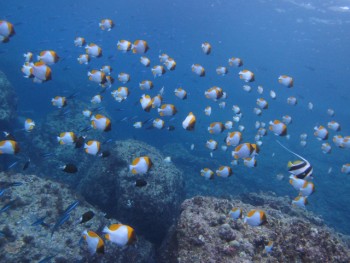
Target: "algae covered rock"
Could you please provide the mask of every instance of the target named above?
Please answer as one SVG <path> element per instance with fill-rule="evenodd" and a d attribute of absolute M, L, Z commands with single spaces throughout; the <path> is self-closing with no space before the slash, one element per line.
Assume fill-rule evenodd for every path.
<path fill-rule="evenodd" d="M 153 245 L 137 234 L 137 242 L 126 248 L 120 248 L 103 237 L 102 231 L 103 227 L 118 222 L 114 219 L 106 219 L 103 213 L 86 202 L 82 197 L 67 189 L 64 185 L 32 175 L 15 174 L 10 176 L 1 172 L 0 189 L 6 189 L 0 200 L 0 206 L 4 207 L 8 202 L 12 205 L 5 211 L 0 213 L 0 262 L 38 262 L 43 259 L 53 256 L 50 262 L 142 262 L 146 263 L 153 262 L 154 249 Z M 88 251 L 86 242 L 81 239 L 84 229 L 96 232 L 104 241 L 105 253 L 92 255 Z M 66 208 L 77 200 L 79 201 L 79 205 L 71 211 L 69 219 L 53 232 L 53 227 Z M 79 219 L 86 211 L 93 211 L 94 217 L 86 223 L 78 224 Z M 43 224 L 34 224 L 39 218 L 43 218 Z M 16 183 L 13 187 L 9 185 Z"/>
<path fill-rule="evenodd" d="M 184 192 L 184 184 L 181 172 L 171 163 L 166 163 L 161 153 L 155 148 L 142 142 L 134 140 L 127 140 L 125 141 L 117 141 L 110 151 L 111 155 L 107 158 L 100 159 L 91 164 L 89 171 L 79 184 L 80 191 L 88 201 L 99 206 L 112 216 L 116 216 L 125 222 L 134 227 L 148 239 L 159 243 L 165 235 L 168 228 L 173 222 L 178 213 L 180 205 L 183 199 Z M 134 158 L 148 155 L 154 165 L 146 175 L 133 175 L 129 170 L 129 166 Z M 143 187 L 136 187 L 135 182 L 137 178 L 142 178 L 147 181 L 147 185 Z"/>
<path fill-rule="evenodd" d="M 3 127 L 7 127 L 10 125 L 11 121 L 15 119 L 17 116 L 17 97 L 10 82 L 8 80 L 5 74 L 1 71 L 0 72 L 0 126 Z"/>
<path fill-rule="evenodd" d="M 350 262 L 350 248 L 333 231 L 325 227 L 316 225 L 312 223 L 304 217 L 288 215 L 268 205 L 262 203 L 257 207 L 240 201 L 198 196 L 184 201 L 181 207 L 182 211 L 178 222 L 172 229 L 162 247 L 159 262 L 216 262 L 220 263 L 239 262 Z M 262 226 L 254 227 L 244 224 L 242 218 L 235 221 L 226 215 L 234 207 L 242 208 L 244 216 L 252 209 L 262 209 L 267 214 L 267 224 Z M 271 252 L 266 253 L 264 247 L 272 240 L 274 244 Z M 270 205 L 273 201 L 273 195 L 270 199 Z"/>

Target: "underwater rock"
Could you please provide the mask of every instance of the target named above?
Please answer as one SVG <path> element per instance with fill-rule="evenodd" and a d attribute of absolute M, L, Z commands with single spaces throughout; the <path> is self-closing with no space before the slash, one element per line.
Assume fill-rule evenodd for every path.
<path fill-rule="evenodd" d="M 253 206 L 238 200 L 217 199 L 217 198 L 198 196 L 184 201 L 181 206 L 182 211 L 179 219 L 175 226 L 172 226 L 167 237 L 162 245 L 159 255 L 159 262 L 184 262 L 188 263 L 195 262 L 218 262 L 222 263 L 237 262 L 350 262 L 350 246 L 344 242 L 337 234 L 327 227 L 315 225 L 305 218 L 296 215 L 292 216 L 270 206 L 273 202 L 274 197 L 270 196 L 268 204 L 262 202 L 259 206 Z M 244 216 L 252 209 L 262 209 L 267 215 L 267 225 L 255 227 L 243 224 L 243 219 L 234 220 L 227 216 L 232 207 L 242 208 Z M 274 243 L 271 253 L 266 253 L 264 248 L 271 239 Z M 220 222 L 219 218 L 225 218 Z"/>
<path fill-rule="evenodd" d="M 155 148 L 142 142 L 134 140 L 127 140 L 125 141 L 117 141 L 110 151 L 111 155 L 106 158 L 98 158 L 95 162 L 90 165 L 88 173 L 81 181 L 78 188 L 83 196 L 90 202 L 98 206 L 110 215 L 115 216 L 127 224 L 135 228 L 136 232 L 142 233 L 147 239 L 156 243 L 160 243 L 166 234 L 167 230 L 173 223 L 178 214 L 180 205 L 184 198 L 184 183 L 181 172 L 175 167 L 173 163 L 168 163 L 163 160 L 164 156 Z M 134 158 L 145 155 L 149 156 L 153 164 L 151 169 L 146 175 L 133 175 L 129 170 L 129 166 Z M 148 184 L 141 187 L 136 187 L 135 183 L 138 178 L 143 178 Z"/>
<path fill-rule="evenodd" d="M 137 243 L 126 248 L 120 248 L 104 238 L 101 232 L 103 227 L 119 222 L 114 219 L 106 219 L 103 213 L 89 204 L 80 196 L 68 189 L 65 185 L 32 175 L 15 174 L 11 175 L 1 173 L 0 189 L 13 182 L 22 182 L 16 186 L 9 187 L 1 197 L 0 207 L 14 200 L 10 208 L 0 214 L 0 254 L 1 262 L 38 262 L 46 257 L 54 256 L 50 262 L 142 262 L 154 262 L 154 252 L 153 245 L 137 233 Z M 82 232 L 86 229 L 96 232 L 104 240 L 105 254 L 91 255 L 88 250 L 86 242 L 81 240 Z M 53 227 L 66 208 L 78 199 L 79 205 L 70 212 L 70 218 L 53 232 Z M 93 211 L 94 217 L 86 223 L 78 224 L 79 219 L 86 211 Z M 42 224 L 37 222 L 39 218 L 44 218 Z"/>
<path fill-rule="evenodd" d="M 80 132 L 84 128 L 90 126 L 90 119 L 83 116 L 82 111 L 87 108 L 90 108 L 88 104 L 73 99 L 68 101 L 68 105 L 61 109 L 57 109 L 53 108 L 53 112 L 49 113 L 42 122 L 41 125 L 37 125 L 33 132 L 25 134 L 27 142 L 21 144 L 21 152 L 30 157 L 32 163 L 30 172 L 34 173 L 41 177 L 45 177 L 69 184 L 73 187 L 77 185 L 81 177 L 85 175 L 89 169 L 90 163 L 94 161 L 97 157 L 86 154 L 84 150 L 84 145 L 78 149 L 73 145 L 60 145 L 57 140 L 57 136 L 62 132 L 74 132 L 77 137 L 82 136 L 87 136 L 85 141 L 92 140 L 98 140 L 101 142 L 105 141 L 104 133 L 92 129 L 86 132 Z M 68 163 L 72 163 L 77 166 L 79 172 L 67 175 L 58 167 Z M 44 157 L 45 153 L 50 156 Z"/>
<path fill-rule="evenodd" d="M 0 72 L 0 126 L 3 127 L 7 127 L 11 126 L 11 121 L 15 120 L 17 116 L 17 97 L 11 84 L 8 80 L 5 74 L 1 71 Z"/>

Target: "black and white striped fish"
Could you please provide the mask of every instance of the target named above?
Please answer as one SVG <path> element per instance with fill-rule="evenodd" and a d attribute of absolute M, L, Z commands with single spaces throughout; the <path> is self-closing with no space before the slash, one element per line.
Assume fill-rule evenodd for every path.
<path fill-rule="evenodd" d="M 313 168 L 312 166 L 306 159 L 299 155 L 295 153 L 283 145 L 278 141 L 277 141 L 282 147 L 288 151 L 301 159 L 302 160 L 297 160 L 293 162 L 289 161 L 288 164 L 288 171 L 293 175 L 300 179 L 309 180 L 307 179 L 312 179 L 313 172 Z"/>

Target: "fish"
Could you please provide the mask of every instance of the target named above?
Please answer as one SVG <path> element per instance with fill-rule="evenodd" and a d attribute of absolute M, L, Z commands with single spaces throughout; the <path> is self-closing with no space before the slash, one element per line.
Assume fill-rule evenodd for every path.
<path fill-rule="evenodd" d="M 191 111 L 182 123 L 182 127 L 186 130 L 193 130 L 195 127 L 196 122 L 196 118 L 194 114 Z"/>
<path fill-rule="evenodd" d="M 148 43 L 144 40 L 135 40 L 133 44 L 131 45 L 131 49 L 134 54 L 142 54 L 146 53 L 149 49 Z"/>
<path fill-rule="evenodd" d="M 97 104 L 101 103 L 102 99 L 102 96 L 98 94 L 98 95 L 93 96 L 91 100 L 91 103 L 96 104 Z"/>
<path fill-rule="evenodd" d="M 314 193 L 315 191 L 315 187 L 313 183 L 311 182 L 305 181 L 301 188 L 299 190 L 299 195 L 302 196 L 307 197 Z"/>
<path fill-rule="evenodd" d="M 216 68 L 216 71 L 217 75 L 223 76 L 227 74 L 228 73 L 228 69 L 227 68 L 223 66 L 220 66 Z"/>
<path fill-rule="evenodd" d="M 324 143 L 321 145 L 321 149 L 323 153 L 327 154 L 331 153 L 332 148 L 330 144 L 328 143 Z"/>
<path fill-rule="evenodd" d="M 275 135 L 279 136 L 283 136 L 287 135 L 287 126 L 282 122 L 278 120 L 274 120 L 273 123 L 271 120 L 269 123 L 269 128 Z"/>
<path fill-rule="evenodd" d="M 200 171 L 201 175 L 202 176 L 207 179 L 214 179 L 214 173 L 211 169 L 207 168 L 205 168 Z"/>
<path fill-rule="evenodd" d="M 94 129 L 106 132 L 111 131 L 111 123 L 110 119 L 100 114 L 97 114 L 91 117 L 91 125 Z"/>
<path fill-rule="evenodd" d="M 228 62 L 230 66 L 239 67 L 241 67 L 243 65 L 243 61 L 239 58 L 235 57 L 232 57 L 228 59 Z"/>
<path fill-rule="evenodd" d="M 8 42 L 10 37 L 12 37 L 15 33 L 14 27 L 12 23 L 9 22 L 4 20 L 0 20 L 0 41 L 4 43 Z"/>
<path fill-rule="evenodd" d="M 24 75 L 24 78 L 32 78 L 34 77 L 33 72 L 33 67 L 29 62 L 25 62 L 22 66 L 21 71 Z"/>
<path fill-rule="evenodd" d="M 253 82 L 255 80 L 255 76 L 253 72 L 250 71 L 245 69 L 245 70 L 240 71 L 239 74 L 240 79 L 244 80 L 246 82 Z"/>
<path fill-rule="evenodd" d="M 212 122 L 208 128 L 208 130 L 210 134 L 217 134 L 222 133 L 225 129 L 225 127 L 223 123 L 219 122 L 213 122 L 213 124 Z"/>
<path fill-rule="evenodd" d="M 91 220 L 94 216 L 95 215 L 93 211 L 89 211 L 87 212 L 86 212 L 79 218 L 77 222 L 78 224 L 82 224 L 87 222 Z"/>
<path fill-rule="evenodd" d="M 234 157 L 236 159 L 242 159 L 246 158 L 251 157 L 252 153 L 254 152 L 254 148 L 253 148 L 252 144 L 248 143 L 242 143 L 244 144 L 239 144 L 239 145 L 235 147 L 234 151 L 232 151 L 232 157 Z"/>
<path fill-rule="evenodd" d="M 32 69 L 32 73 L 34 77 L 33 82 L 36 83 L 43 83 L 43 82 L 51 80 L 52 78 L 51 68 L 41 61 L 33 63 L 30 64 L 33 70 Z"/>
<path fill-rule="evenodd" d="M 271 90 L 269 94 L 271 95 L 269 96 L 273 99 L 276 99 L 277 95 L 275 91 L 273 90 Z"/>
<path fill-rule="evenodd" d="M 173 71 L 171 70 L 175 70 L 177 64 L 175 60 L 174 59 L 169 57 L 165 62 L 164 64 L 167 69 L 168 70 Z"/>
<path fill-rule="evenodd" d="M 280 77 L 279 75 L 278 82 L 281 84 L 287 87 L 288 88 L 289 88 L 293 87 L 294 83 L 294 81 L 292 77 L 285 75 L 281 75 Z"/>
<path fill-rule="evenodd" d="M 340 125 L 338 122 L 332 121 L 330 123 L 329 121 L 327 125 L 328 127 L 328 128 L 334 131 L 339 131 L 341 130 Z"/>
<path fill-rule="evenodd" d="M 213 151 L 217 149 L 218 145 L 218 143 L 214 140 L 211 139 L 206 142 L 206 147 L 211 150 Z M 191 145 L 191 150 L 193 150 L 192 147 Z"/>
<path fill-rule="evenodd" d="M 47 65 L 51 65 L 57 63 L 59 59 L 59 57 L 55 51 L 51 50 L 47 50 L 40 52 L 41 53 L 37 56 L 37 60 L 46 64 Z"/>
<path fill-rule="evenodd" d="M 152 67 L 151 71 L 154 77 L 159 77 L 163 75 L 164 73 L 165 75 L 165 70 L 163 66 L 159 65 L 156 65 Z"/>
<path fill-rule="evenodd" d="M 15 201 L 16 200 L 11 200 L 13 201 L 10 201 L 6 204 L 0 209 L 0 214 L 7 211 L 9 209 L 14 205 Z"/>
<path fill-rule="evenodd" d="M 100 85 L 105 84 L 107 80 L 106 79 L 106 74 L 103 72 L 99 70 L 93 69 L 87 73 L 87 75 L 90 81 L 94 82 Z"/>
<path fill-rule="evenodd" d="M 231 167 L 227 166 L 220 166 L 218 170 L 216 170 L 217 177 L 218 176 L 225 178 L 231 176 L 233 174 L 232 169 Z"/>
<path fill-rule="evenodd" d="M 66 97 L 57 96 L 51 99 L 51 101 L 52 105 L 58 108 L 61 108 L 67 106 L 67 102 Z"/>
<path fill-rule="evenodd" d="M 1 141 L 0 142 L 0 155 L 3 154 L 9 154 L 13 155 L 18 153 L 20 150 L 20 149 L 17 142 L 13 140 L 3 140 Z"/>
<path fill-rule="evenodd" d="M 299 196 L 297 197 L 292 201 L 292 205 L 297 207 L 305 209 L 307 204 L 308 204 L 308 202 L 307 197 L 303 196 Z"/>
<path fill-rule="evenodd" d="M 293 106 L 297 104 L 297 100 L 296 97 L 292 96 L 291 96 L 287 98 L 287 102 L 288 104 Z"/>
<path fill-rule="evenodd" d="M 314 128 L 314 132 L 315 130 L 314 135 L 319 140 L 327 140 L 328 138 L 328 134 L 329 134 L 327 130 L 324 126 L 321 125 L 317 127 L 316 125 Z"/>
<path fill-rule="evenodd" d="M 121 247 L 123 247 L 127 245 L 129 245 L 136 241 L 136 237 L 135 232 L 133 228 L 127 225 L 119 224 L 113 224 L 109 226 L 110 227 L 105 226 L 102 232 L 105 233 L 105 238 Z"/>
<path fill-rule="evenodd" d="M 211 48 L 212 50 L 210 43 L 206 42 L 205 42 L 203 43 L 202 43 L 201 47 L 203 52 L 205 53 L 203 54 L 209 55 L 211 52 Z"/>
<path fill-rule="evenodd" d="M 222 88 L 215 86 L 211 88 L 206 91 L 205 92 L 204 94 L 206 98 L 211 99 L 215 101 L 223 97 L 223 92 Z"/>
<path fill-rule="evenodd" d="M 138 157 L 134 159 L 131 165 L 129 165 L 129 170 L 134 174 L 144 174 L 148 172 L 152 165 L 151 159 L 147 156 L 141 156 L 143 157 Z"/>
<path fill-rule="evenodd" d="M 257 104 L 259 108 L 263 109 L 267 109 L 268 107 L 268 102 L 264 99 L 262 98 L 258 98 L 256 102 L 256 104 Z"/>
<path fill-rule="evenodd" d="M 130 81 L 130 75 L 126 73 L 122 72 L 118 74 L 118 80 L 124 84 Z"/>
<path fill-rule="evenodd" d="M 154 128 L 161 129 L 164 127 L 164 121 L 158 118 L 154 119 L 152 124 Z"/>
<path fill-rule="evenodd" d="M 273 248 L 274 242 L 273 241 L 269 241 L 268 243 L 264 248 L 265 253 L 267 254 L 271 252 Z"/>
<path fill-rule="evenodd" d="M 16 161 L 11 164 L 7 167 L 7 171 L 8 170 L 16 166 L 19 162 L 19 161 L 20 160 Z"/>
<path fill-rule="evenodd" d="M 233 220 L 237 220 L 243 217 L 243 212 L 241 208 L 239 208 L 235 207 L 234 209 L 233 207 L 229 213 L 229 215 Z"/>
<path fill-rule="evenodd" d="M 147 181 L 146 180 L 141 178 L 142 179 L 137 179 L 135 182 L 135 186 L 138 187 L 143 187 L 147 185 Z"/>
<path fill-rule="evenodd" d="M 85 152 L 92 155 L 97 155 L 97 154 L 100 150 L 100 145 L 102 144 L 98 141 L 94 140 L 91 140 L 84 144 L 84 146 Z"/>
<path fill-rule="evenodd" d="M 205 71 L 204 67 L 198 64 L 192 64 L 191 69 L 192 69 L 192 73 L 193 72 L 197 75 L 201 77 L 204 77 L 205 75 Z"/>
<path fill-rule="evenodd" d="M 78 60 L 79 64 L 83 64 L 88 65 L 90 61 L 90 56 L 87 54 L 81 54 L 77 59 L 77 62 Z"/>
<path fill-rule="evenodd" d="M 63 132 L 58 136 L 57 137 L 57 141 L 62 145 L 71 145 L 75 143 L 77 139 L 76 135 L 72 132 Z"/>
<path fill-rule="evenodd" d="M 143 55 L 140 59 L 141 65 L 142 63 L 145 67 L 149 67 L 151 62 L 150 59 L 144 56 Z"/>
<path fill-rule="evenodd" d="M 91 231 L 84 230 L 82 234 L 84 239 L 87 243 L 88 247 L 88 249 L 91 255 L 96 254 L 94 253 L 100 254 L 104 254 L 104 243 L 103 241 L 95 232 Z"/>
<path fill-rule="evenodd" d="M 301 159 L 303 161 L 295 161 L 294 163 L 290 162 L 288 164 L 288 168 L 289 172 L 297 178 L 306 180 L 308 179 L 312 179 L 313 173 L 313 168 L 309 162 L 306 159 L 292 151 L 285 146 L 277 140 L 276 142 L 282 147 L 289 152 Z"/>
<path fill-rule="evenodd" d="M 91 43 L 85 46 L 86 54 L 90 56 L 95 58 L 103 56 L 102 55 L 102 49 L 97 45 L 93 43 Z"/>
<path fill-rule="evenodd" d="M 183 100 L 187 98 L 187 92 L 183 89 L 180 87 L 181 88 L 177 88 L 174 90 L 175 96 L 176 96 L 181 99 Z"/>
<path fill-rule="evenodd" d="M 341 168 L 341 172 L 346 174 L 350 174 L 350 163 L 345 163 L 347 164 L 343 164 Z"/>
<path fill-rule="evenodd" d="M 49 227 L 49 225 L 44 222 L 44 221 L 46 217 L 47 216 L 42 216 L 44 217 L 39 218 L 30 225 L 32 226 L 36 226 L 41 225 L 47 227 Z"/>
<path fill-rule="evenodd" d="M 172 116 L 176 114 L 177 112 L 177 111 L 176 107 L 172 104 L 164 104 L 159 108 L 157 110 L 160 116 Z"/>
<path fill-rule="evenodd" d="M 256 167 L 257 163 L 255 158 L 254 156 L 252 157 L 248 157 L 243 159 L 244 161 L 244 165 L 250 168 L 255 167 Z"/>
<path fill-rule="evenodd" d="M 207 106 L 204 111 L 205 113 L 205 115 L 210 116 L 212 111 L 212 108 L 209 106 Z"/>
<path fill-rule="evenodd" d="M 100 71 L 106 74 L 106 75 L 110 75 L 112 71 L 112 67 L 108 65 L 105 65 L 101 67 Z"/>
<path fill-rule="evenodd" d="M 112 20 L 110 19 L 102 19 L 100 23 L 99 22 L 99 27 L 103 30 L 111 31 L 111 30 L 114 26 L 114 24 Z"/>
<path fill-rule="evenodd" d="M 130 42 L 126 40 L 121 40 L 117 42 L 117 49 L 123 52 L 124 53 L 131 50 L 131 42 Z"/>
<path fill-rule="evenodd" d="M 62 166 L 61 166 L 58 168 L 67 173 L 74 173 L 78 172 L 78 167 L 77 169 L 76 165 L 70 163 L 66 164 Z"/>
<path fill-rule="evenodd" d="M 74 41 L 74 45 L 78 47 L 83 47 L 86 43 L 85 38 L 81 37 L 76 37 Z"/>
<path fill-rule="evenodd" d="M 225 140 L 227 146 L 236 146 L 241 142 L 242 138 L 242 134 L 240 132 L 236 131 L 229 133 L 228 134 Z"/>
<path fill-rule="evenodd" d="M 255 209 L 249 211 L 246 217 L 244 217 L 244 224 L 247 224 L 251 226 L 260 226 L 267 223 L 267 218 L 265 212 L 261 210 Z"/>
<path fill-rule="evenodd" d="M 140 102 L 141 106 L 144 111 L 149 112 L 152 107 L 152 100 L 150 96 L 148 95 L 143 94 L 141 97 Z"/>
<path fill-rule="evenodd" d="M 287 125 L 291 123 L 292 121 L 292 117 L 288 115 L 284 115 L 282 118 L 282 122 L 286 124 Z"/>

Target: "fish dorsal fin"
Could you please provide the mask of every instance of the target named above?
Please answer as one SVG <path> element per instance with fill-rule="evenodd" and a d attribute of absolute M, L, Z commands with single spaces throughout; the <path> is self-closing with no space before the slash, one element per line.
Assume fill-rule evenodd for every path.
<path fill-rule="evenodd" d="M 276 141 L 277 143 L 286 150 L 296 156 L 300 158 L 307 163 L 309 163 L 305 158 L 297 154 L 289 149 L 280 142 L 277 140 Z"/>

